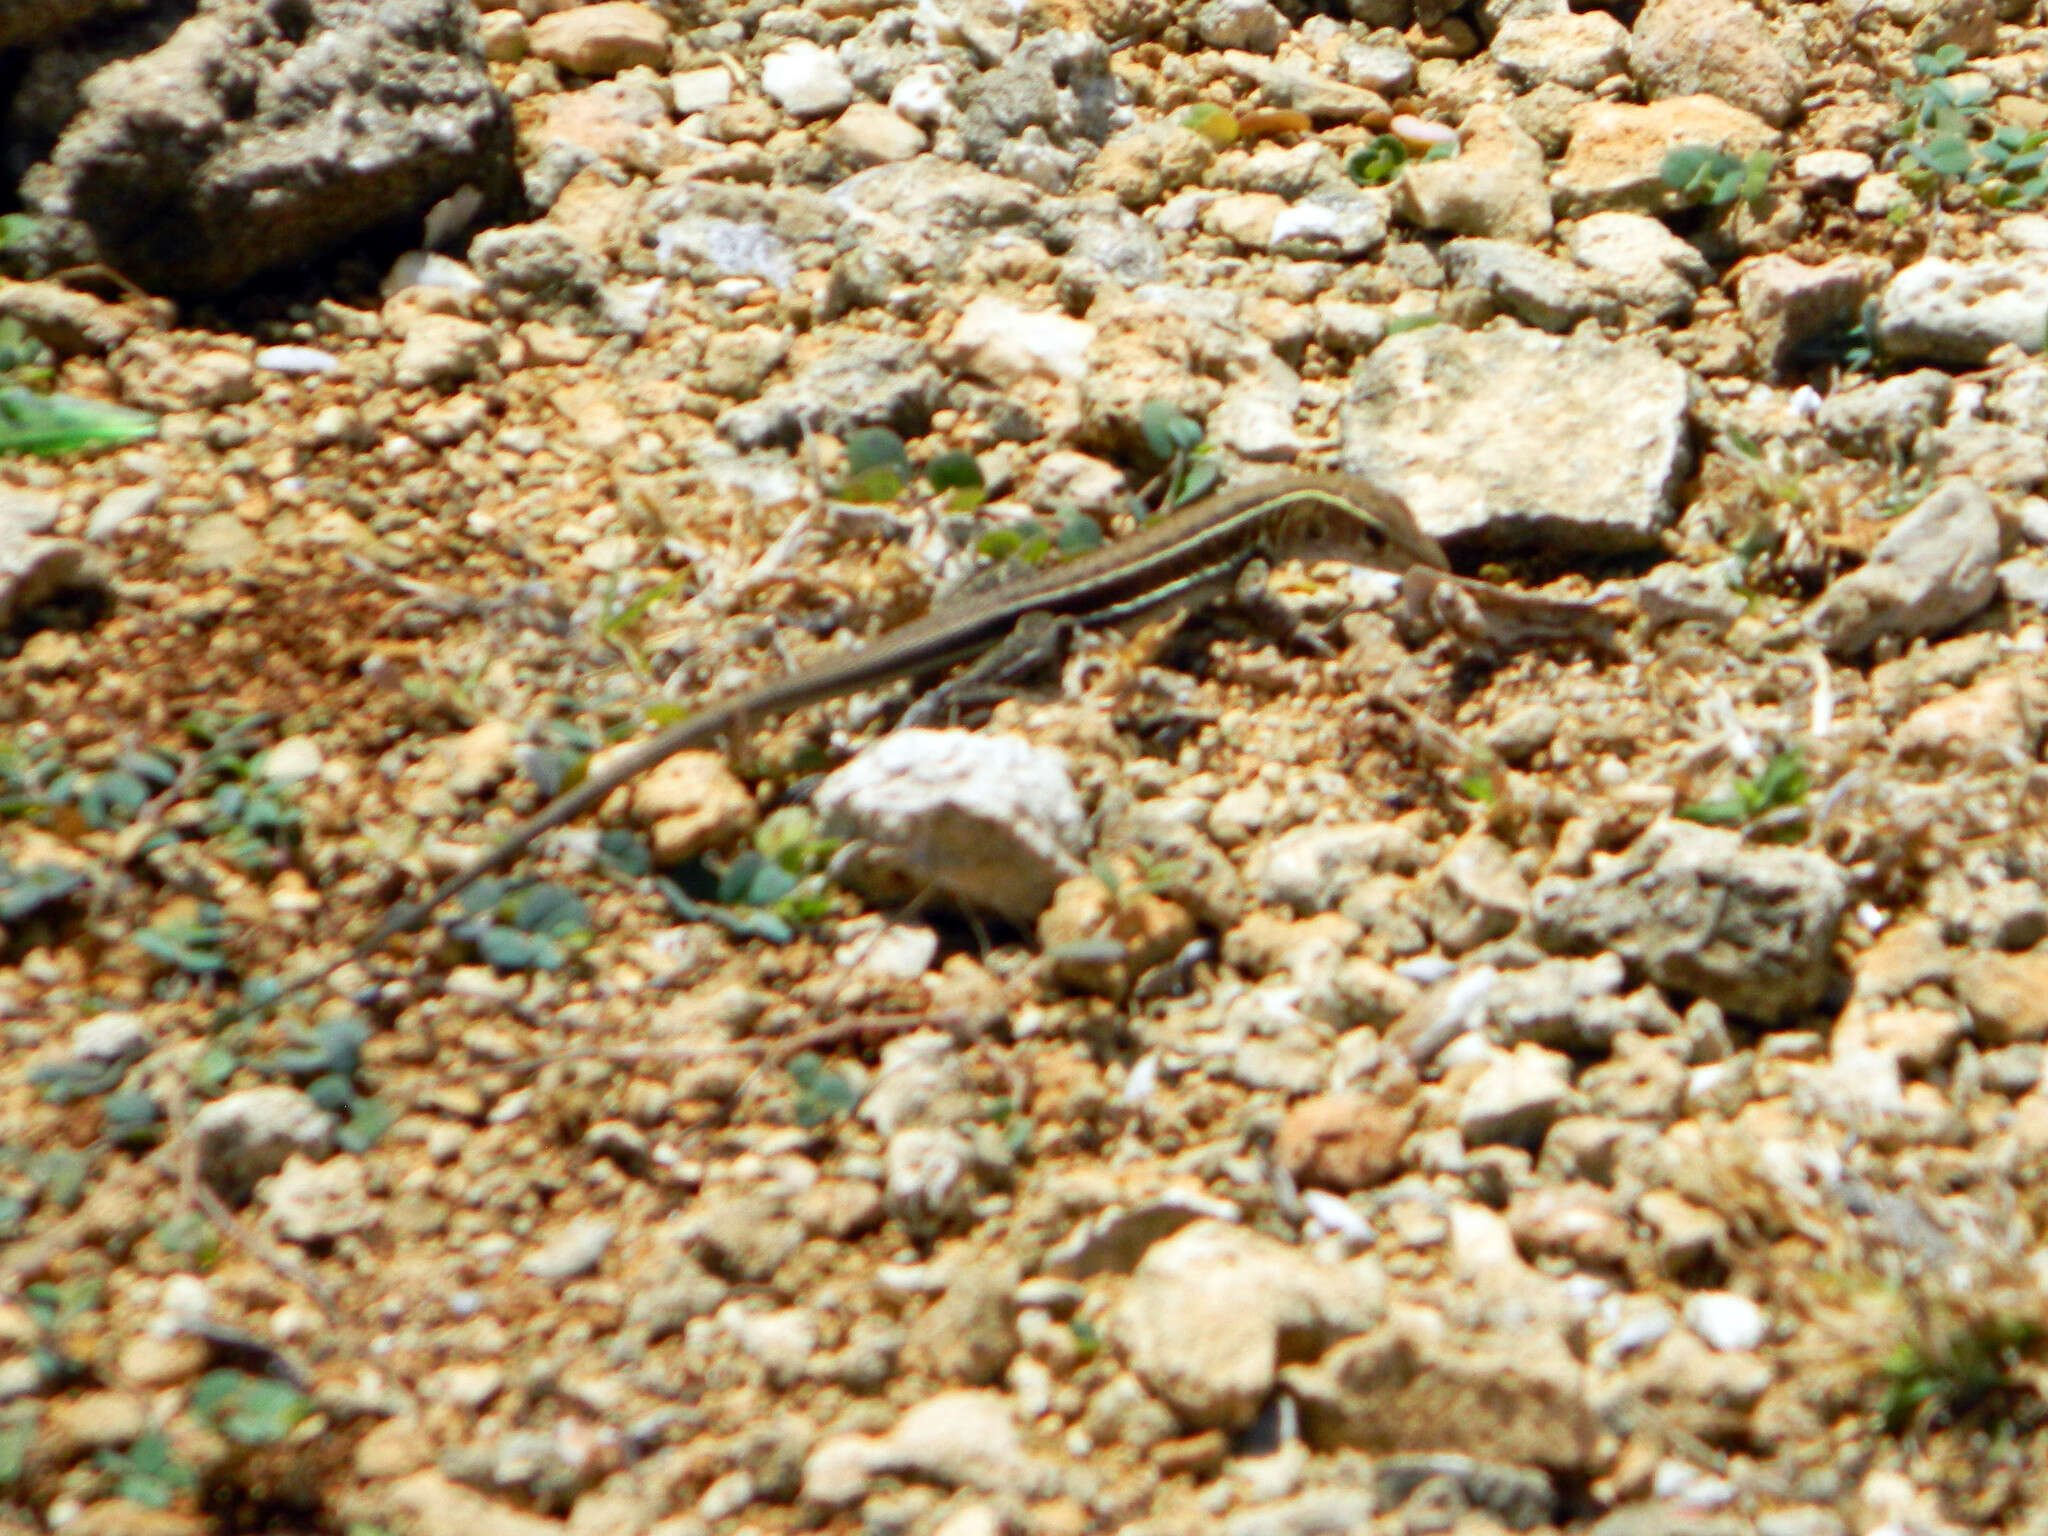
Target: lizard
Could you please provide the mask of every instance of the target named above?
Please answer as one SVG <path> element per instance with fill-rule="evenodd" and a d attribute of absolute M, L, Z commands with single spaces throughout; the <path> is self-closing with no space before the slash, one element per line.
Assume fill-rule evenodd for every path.
<path fill-rule="evenodd" d="M 680 752 L 714 743 L 752 723 L 774 721 L 812 704 L 865 691 L 891 681 L 987 658 L 1010 645 L 1043 650 L 1057 626 L 1100 627 L 1213 600 L 1279 558 L 1336 559 L 1400 574 L 1418 566 L 1447 572 L 1447 557 L 1397 497 L 1356 476 L 1288 470 L 1211 493 L 1087 554 L 936 606 L 864 645 L 849 648 L 725 698 L 607 757 L 601 767 L 559 794 L 416 903 L 401 904 L 340 958 L 288 982 L 259 1006 L 269 1006 L 377 953 L 391 939 L 424 926 L 434 911 L 484 878 L 513 864 L 541 836 L 582 816 L 625 785 Z"/>

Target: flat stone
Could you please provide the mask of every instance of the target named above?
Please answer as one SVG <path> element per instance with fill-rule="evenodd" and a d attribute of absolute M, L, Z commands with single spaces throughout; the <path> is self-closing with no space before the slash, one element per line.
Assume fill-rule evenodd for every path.
<path fill-rule="evenodd" d="M 1663 183 L 1661 172 L 1665 155 L 1674 148 L 1695 144 L 1723 150 L 1739 158 L 1759 149 L 1776 149 L 1780 138 L 1763 119 L 1710 95 L 1697 94 L 1666 99 L 1642 106 L 1601 101 L 1575 108 L 1569 115 L 1570 146 L 1550 177 L 1561 215 L 1572 216 L 1608 209 L 1660 212 L 1679 206 L 1678 194 Z"/>
<path fill-rule="evenodd" d="M 1689 383 L 1685 370 L 1642 344 L 1581 334 L 1559 339 L 1500 322 L 1476 333 L 1441 325 L 1393 336 L 1358 367 L 1340 417 L 1344 467 L 1403 497 L 1428 532 L 1440 538 L 1479 533 L 1503 543 L 1535 542 L 1554 549 L 1611 550 L 1648 547 L 1674 516 L 1674 494 L 1689 466 Z"/>
<path fill-rule="evenodd" d="M 1190 1427 L 1243 1428 L 1273 1390 L 1283 1337 L 1291 1356 L 1312 1358 L 1333 1341 L 1372 1327 L 1384 1312 L 1384 1279 L 1370 1260 L 1333 1266 L 1272 1238 L 1239 1227 L 1202 1221 L 1150 1249 L 1107 1319 L 1110 1341 L 1140 1380 Z"/>
<path fill-rule="evenodd" d="M 1592 1467 L 1602 1426 L 1590 1400 L 1584 1370 L 1561 1344 L 1538 1333 L 1490 1348 L 1453 1345 L 1441 1320 L 1404 1314 L 1371 1334 L 1339 1344 L 1318 1365 L 1289 1367 L 1281 1375 L 1300 1405 L 1303 1437 L 1317 1450 L 1357 1448 L 1378 1456 L 1407 1452 L 1449 1452 L 1576 1473 Z"/>
<path fill-rule="evenodd" d="M 661 12 L 636 0 L 603 0 L 599 3 L 543 14 L 528 28 L 527 45 L 532 55 L 587 77 L 607 77 L 634 66 L 662 69 L 668 61 L 671 27 Z"/>
<path fill-rule="evenodd" d="M 1544 239 L 1552 228 L 1551 196 L 1545 179 L 1546 165 L 1541 146 L 1499 108 L 1478 105 L 1468 113 L 1462 126 L 1460 153 L 1446 160 L 1414 162 L 1405 169 L 1395 187 L 1396 212 L 1424 229 L 1528 243 Z"/>
<path fill-rule="evenodd" d="M 1996 514 L 1985 491 L 1966 479 L 1949 479 L 1890 529 L 1860 568 L 1833 583 L 1809 611 L 1805 623 L 1831 655 L 1857 657 L 1884 637 L 1909 638 L 1943 631 L 1974 615 L 1990 602 L 1998 590 L 2000 535 Z"/>
<path fill-rule="evenodd" d="M 2008 343 L 2038 354 L 2048 333 L 2048 259 L 2025 257 L 2008 260 L 1928 258 L 1908 266 L 1892 279 L 1881 296 L 1874 336 L 1886 355 L 1897 360 L 1973 365 L 1983 362 L 1995 348 Z"/>
<path fill-rule="evenodd" d="M 1848 896 L 1845 875 L 1832 861 L 1816 853 L 1748 846 L 1736 833 L 1673 821 L 1655 826 L 1622 855 L 1583 880 L 1552 876 L 1535 888 L 1535 935 L 1553 953 L 1610 948 L 1661 986 L 1708 998 L 1722 1007 L 1769 1024 L 1789 1023 L 1820 999 L 1831 973 L 1833 940 Z"/>
<path fill-rule="evenodd" d="M 1804 75 L 1772 38 L 1759 11 L 1739 0 L 1651 0 L 1634 21 L 1628 51 L 1628 68 L 1649 99 L 1680 97 L 1701 93 L 1715 97 L 1780 128 L 1796 114 L 1804 95 Z"/>

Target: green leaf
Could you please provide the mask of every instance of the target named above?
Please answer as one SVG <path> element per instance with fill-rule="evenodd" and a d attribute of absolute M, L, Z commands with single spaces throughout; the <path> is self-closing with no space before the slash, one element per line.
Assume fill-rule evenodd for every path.
<path fill-rule="evenodd" d="M 396 1106 L 377 1099 L 358 1097 L 353 1103 L 349 1118 L 336 1134 L 336 1141 L 348 1152 L 360 1154 L 374 1144 L 399 1119 L 400 1111 Z"/>
<path fill-rule="evenodd" d="M 1442 323 L 1441 315 L 1431 312 L 1392 317 L 1387 321 L 1385 333 L 1388 338 L 1408 332 L 1428 328 Z"/>
<path fill-rule="evenodd" d="M 1803 802 L 1810 788 L 1810 776 L 1801 753 L 1795 748 L 1775 755 L 1753 782 L 1738 791 L 1750 805 L 1753 815 Z"/>
<path fill-rule="evenodd" d="M 107 403 L 60 394 L 44 395 L 19 387 L 0 388 L 0 454 L 28 454 L 51 457 L 116 448 L 153 436 L 158 427 L 154 415 Z"/>
<path fill-rule="evenodd" d="M 103 1133 L 114 1144 L 130 1148 L 154 1143 L 161 1128 L 162 1117 L 157 1105 L 147 1092 L 139 1090 L 123 1090 L 109 1093 L 100 1105 L 103 1123 Z"/>
<path fill-rule="evenodd" d="M 894 500 L 912 480 L 914 474 L 902 439 L 894 432 L 884 427 L 859 428 L 848 436 L 845 445 L 848 467 L 848 479 L 835 494 L 842 500 L 863 503 L 879 503 Z"/>
<path fill-rule="evenodd" d="M 210 1221 L 198 1210 L 186 1210 L 167 1218 L 154 1229 L 153 1236 L 160 1247 L 203 1268 L 210 1266 L 219 1255 L 219 1238 Z"/>
<path fill-rule="evenodd" d="M 0 923 L 14 923 L 41 908 L 64 900 L 86 885 L 85 873 L 47 864 L 30 866 L 19 870 L 0 857 Z"/>
<path fill-rule="evenodd" d="M 1400 139 L 1390 134 L 1382 134 L 1353 152 L 1345 162 L 1345 171 L 1354 182 L 1362 186 L 1382 185 L 1391 181 L 1401 173 L 1410 159 L 1408 146 Z"/>
<path fill-rule="evenodd" d="M 1746 818 L 1747 810 L 1742 799 L 1732 793 L 1679 808 L 1674 814 L 1679 818 L 1709 826 L 1727 826 L 1738 825 Z"/>
<path fill-rule="evenodd" d="M 288 1383 L 224 1369 L 211 1372 L 198 1383 L 191 1396 L 194 1408 L 228 1439 L 247 1447 L 281 1443 L 314 1409 L 309 1397 Z"/>
<path fill-rule="evenodd" d="M 1934 138 L 1924 145 L 1912 144 L 1907 146 L 1909 153 L 1924 166 L 1940 175 L 1954 177 L 1963 175 L 1970 169 L 1974 159 L 1974 151 L 1969 141 L 1960 135 L 1944 134 Z"/>
<path fill-rule="evenodd" d="M 1157 458 L 1170 459 L 1180 453 L 1191 453 L 1201 445 L 1205 433 L 1202 425 L 1172 404 L 1162 400 L 1148 400 L 1138 413 L 1140 431 L 1148 447 Z"/>
<path fill-rule="evenodd" d="M 1483 770 L 1476 770 L 1461 777 L 1455 786 L 1456 790 L 1462 797 L 1483 805 L 1492 805 L 1498 800 L 1499 790 L 1492 774 Z"/>
<path fill-rule="evenodd" d="M 1776 167 L 1776 157 L 1769 152 L 1760 150 L 1751 154 L 1744 163 L 1744 171 L 1740 194 L 1743 201 L 1754 204 L 1762 200 L 1768 192 L 1770 178 Z"/>
<path fill-rule="evenodd" d="M 737 938 L 755 938 L 778 945 L 788 944 L 795 938 L 795 929 L 789 921 L 772 911 L 750 908 L 737 909 L 697 899 L 687 894 L 676 881 L 665 876 L 657 876 L 654 883 L 673 911 L 684 921 L 711 923 Z"/>
<path fill-rule="evenodd" d="M 562 940 L 573 940 L 589 932 L 588 910 L 580 896 L 567 886 L 551 882 L 542 882 L 525 887 L 509 899 L 503 908 L 506 921 L 523 932 L 539 934 Z"/>
<path fill-rule="evenodd" d="M 799 1125 L 806 1129 L 814 1129 L 851 1112 L 858 1105 L 860 1093 L 844 1076 L 829 1070 L 815 1054 L 807 1052 L 792 1058 L 786 1069 L 797 1089 L 795 1115 Z"/>
<path fill-rule="evenodd" d="M 736 855 L 723 871 L 718 882 L 715 899 L 725 906 L 772 907 L 795 888 L 799 877 L 756 849 L 748 848 Z"/>
<path fill-rule="evenodd" d="M 0 248 L 22 241 L 32 235 L 36 228 L 36 221 L 31 215 L 16 212 L 0 216 Z"/>
<path fill-rule="evenodd" d="M 1753 461 L 1761 461 L 1764 457 L 1763 450 L 1753 437 L 1739 428 L 1731 426 L 1725 430 L 1729 444 L 1738 454 Z"/>
<path fill-rule="evenodd" d="M 907 480 L 911 471 L 904 441 L 894 432 L 886 428 L 870 427 L 855 430 L 846 438 L 845 449 L 850 473 L 858 475 L 870 469 L 884 467 L 897 470 Z"/>
<path fill-rule="evenodd" d="M 834 495 L 840 501 L 862 504 L 879 504 L 893 501 L 900 497 L 907 483 L 906 475 L 894 466 L 873 466 L 851 476 L 835 490 Z"/>
<path fill-rule="evenodd" d="M 44 1103 L 59 1106 L 107 1093 L 119 1085 L 126 1073 L 126 1063 L 115 1061 L 62 1061 L 34 1067 L 28 1072 L 28 1080 Z"/>
<path fill-rule="evenodd" d="M 136 944 L 148 954 L 190 975 L 211 975 L 226 970 L 228 962 L 215 948 L 221 940 L 218 928 L 197 920 L 177 920 L 138 930 L 132 936 Z"/>
<path fill-rule="evenodd" d="M 981 504 L 986 498 L 985 481 L 978 462 L 973 455 L 960 450 L 949 450 L 934 457 L 926 468 L 926 478 L 934 489 L 950 492 L 950 508 L 957 512 L 969 511 Z"/>
<path fill-rule="evenodd" d="M 489 923 L 476 932 L 475 939 L 479 952 L 487 963 L 503 971 L 528 970 L 555 971 L 567 962 L 567 953 L 549 937 Z"/>
<path fill-rule="evenodd" d="M 1096 549 L 1104 543 L 1104 535 L 1099 523 L 1076 509 L 1070 509 L 1059 521 L 1055 546 L 1062 556 L 1069 557 Z"/>
<path fill-rule="evenodd" d="M 1660 166 L 1660 178 L 1667 187 L 1674 191 L 1685 193 L 1693 191 L 1721 153 L 1712 146 L 1687 145 L 1674 148 L 1667 152 Z"/>
<path fill-rule="evenodd" d="M 1171 503 L 1175 507 L 1187 504 L 1208 493 L 1221 478 L 1221 467 L 1210 457 L 1197 457 L 1190 460 L 1173 488 Z M 1095 542 L 1100 543 L 1100 531 L 1098 527 Z M 1090 526 L 1095 527 L 1091 519 Z"/>

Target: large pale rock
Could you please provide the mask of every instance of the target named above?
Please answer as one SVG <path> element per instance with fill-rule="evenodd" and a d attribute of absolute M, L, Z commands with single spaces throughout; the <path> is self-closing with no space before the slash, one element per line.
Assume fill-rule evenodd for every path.
<path fill-rule="evenodd" d="M 1108 1318 L 1109 1340 L 1143 1383 L 1190 1426 L 1238 1429 L 1250 1422 L 1274 1387 L 1284 1341 L 1289 1358 L 1313 1358 L 1335 1340 L 1374 1327 L 1384 1312 L 1384 1278 L 1371 1260 L 1332 1265 L 1266 1236 L 1217 1222 L 1199 1221 L 1150 1249 Z"/>
<path fill-rule="evenodd" d="M 1439 538 L 1480 532 L 1499 543 L 1538 539 L 1555 547 L 1619 549 L 1649 545 L 1674 514 L 1672 496 L 1690 464 L 1687 423 L 1691 387 L 1684 369 L 1644 345 L 1584 335 L 1552 337 L 1500 322 L 1475 333 L 1440 325 L 1389 338 L 1359 368 L 1340 416 L 1344 467 L 1402 496 L 1428 531 Z"/>

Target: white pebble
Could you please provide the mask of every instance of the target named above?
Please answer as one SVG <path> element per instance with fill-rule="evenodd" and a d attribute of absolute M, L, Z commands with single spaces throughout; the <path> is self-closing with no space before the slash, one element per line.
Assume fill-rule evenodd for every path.
<path fill-rule="evenodd" d="M 1713 1348 L 1723 1352 L 1744 1352 L 1756 1349 L 1765 1339 L 1768 1326 L 1765 1314 L 1752 1300 L 1731 1292 L 1707 1291 L 1692 1294 L 1684 1305 L 1684 1318 L 1688 1326 Z"/>

